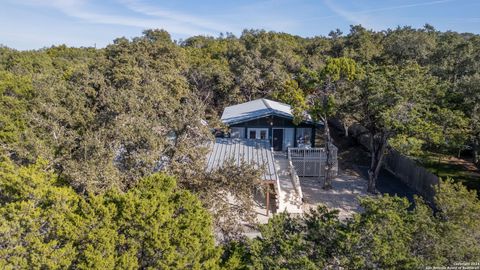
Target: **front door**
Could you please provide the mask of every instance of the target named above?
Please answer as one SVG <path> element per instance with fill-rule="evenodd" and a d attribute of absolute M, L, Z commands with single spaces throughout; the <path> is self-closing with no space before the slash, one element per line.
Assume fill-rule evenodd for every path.
<path fill-rule="evenodd" d="M 282 151 L 283 143 L 283 129 L 273 129 L 273 141 L 272 143 L 274 151 Z"/>

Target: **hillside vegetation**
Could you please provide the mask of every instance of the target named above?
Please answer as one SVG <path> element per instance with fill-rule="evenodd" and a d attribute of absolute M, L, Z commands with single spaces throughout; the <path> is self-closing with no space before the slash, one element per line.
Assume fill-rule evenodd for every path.
<path fill-rule="evenodd" d="M 360 122 L 372 137 L 369 190 L 375 192 L 375 181 L 386 150 L 390 146 L 427 164 L 430 170 L 441 175 L 442 163 L 457 155 L 473 166 L 479 166 L 480 120 L 480 35 L 440 32 L 427 24 L 422 30 L 405 27 L 377 32 L 355 25 L 345 34 L 337 30 L 324 37 L 307 38 L 260 30 L 246 30 L 238 37 L 228 33 L 217 37 L 198 36 L 175 42 L 165 30 L 148 30 L 134 39 L 118 38 L 104 49 L 57 46 L 31 51 L 20 51 L 0 46 L 0 251 L 0 267 L 5 268 L 105 268 L 238 268 L 242 269 L 319 268 L 341 265 L 351 269 L 393 269 L 399 264 L 409 268 L 479 260 L 480 255 L 480 204 L 474 193 L 449 181 L 439 186 L 435 212 L 418 198 L 414 212 L 409 210 L 408 203 L 399 198 L 381 197 L 362 201 L 366 211 L 344 224 L 333 213 L 322 208 L 303 219 L 280 215 L 261 229 L 263 237 L 250 241 L 240 239 L 239 220 L 252 220 L 252 190 L 258 187 L 258 171 L 248 167 L 228 166 L 219 172 L 204 172 L 205 146 L 212 140 L 211 128 L 221 126 L 217 118 L 225 106 L 264 97 L 291 103 L 298 118 L 306 110 L 319 120 L 340 118 L 346 126 Z M 460 167 L 448 175 L 472 189 L 479 187 L 477 177 L 463 178 Z M 225 236 L 220 246 L 214 246 L 214 229 Z M 228 193 L 238 202 L 233 207 L 225 197 Z"/>

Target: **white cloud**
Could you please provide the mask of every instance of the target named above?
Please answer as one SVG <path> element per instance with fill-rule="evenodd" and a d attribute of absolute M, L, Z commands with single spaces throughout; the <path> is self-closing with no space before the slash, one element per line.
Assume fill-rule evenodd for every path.
<path fill-rule="evenodd" d="M 274 31 L 294 31 L 301 27 L 295 13 L 300 13 L 301 11 L 299 4 L 297 0 L 267 0 L 263 1 L 255 1 L 251 3 L 244 3 L 244 1 L 238 1 L 237 5 L 225 12 L 222 16 L 225 20 L 229 20 L 232 26 L 230 32 L 240 32 L 244 29 L 262 29 Z"/>
<path fill-rule="evenodd" d="M 214 21 L 205 19 L 200 17 L 182 13 L 146 4 L 140 1 L 134 0 L 122 0 L 126 7 L 135 12 L 150 16 L 161 18 L 165 18 L 174 21 L 194 26 L 200 28 L 207 29 L 216 32 L 222 32 L 229 31 L 229 27 L 223 23 L 219 23 Z"/>
<path fill-rule="evenodd" d="M 352 12 L 342 8 L 333 3 L 331 0 L 324 0 L 325 5 L 335 13 L 340 16 L 349 21 L 355 24 L 360 24 L 367 27 L 373 27 L 371 24 L 371 20 L 370 16 L 356 12 Z"/>
<path fill-rule="evenodd" d="M 364 26 L 374 28 L 381 28 L 384 26 L 378 26 L 376 27 L 374 22 L 376 18 L 368 14 L 375 13 L 385 11 L 389 11 L 401 9 L 412 8 L 417 7 L 434 5 L 441 4 L 454 1 L 455 0 L 440 0 L 407 4 L 377 8 L 370 9 L 358 11 L 350 11 L 343 8 L 335 4 L 330 0 L 324 0 L 325 5 L 333 11 L 333 12 L 347 20 L 356 24 L 361 24 Z"/>
<path fill-rule="evenodd" d="M 408 4 L 401 5 L 386 7 L 380 8 L 367 10 L 359 12 L 360 13 L 371 13 L 376 12 L 393 10 L 409 8 L 424 6 L 427 6 L 440 4 L 455 1 L 453 0 L 439 0 L 435 1 L 423 2 Z"/>
<path fill-rule="evenodd" d="M 36 0 L 28 0 L 22 3 L 24 4 L 47 7 L 56 9 L 69 16 L 75 18 L 91 23 L 107 24 L 116 25 L 129 26 L 141 28 L 163 28 L 172 33 L 189 36 L 202 34 L 215 35 L 227 29 L 219 24 L 197 17 L 185 14 L 149 7 L 135 1 L 121 1 L 127 3 L 127 7 L 134 11 L 152 17 L 150 18 L 144 18 L 144 16 L 113 15 L 109 14 L 99 13 L 86 6 L 89 0 L 52 0 L 48 1 Z"/>

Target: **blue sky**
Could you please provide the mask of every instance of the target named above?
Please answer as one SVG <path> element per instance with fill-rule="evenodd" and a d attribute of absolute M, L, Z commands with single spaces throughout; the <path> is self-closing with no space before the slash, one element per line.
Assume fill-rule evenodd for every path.
<path fill-rule="evenodd" d="M 428 22 L 440 30 L 452 30 L 463 32 L 480 33 L 480 0 L 263 0 L 259 1 L 245 0 L 232 1 L 210 0 L 173 0 L 169 1 L 147 0 L 0 0 L 0 44 L 17 49 L 36 49 L 53 45 L 64 44 L 71 46 L 92 46 L 103 47 L 112 42 L 113 38 L 125 36 L 129 38 L 139 36 L 144 29 L 153 28 L 163 28 L 170 32 L 174 39 L 182 39 L 194 35 L 208 35 L 217 36 L 222 32 L 230 32 L 239 35 L 243 29 L 263 29 L 289 33 L 304 36 L 327 35 L 329 31 L 338 28 L 347 33 L 351 24 L 361 24 L 369 29 L 380 30 L 406 25 L 421 27 Z"/>

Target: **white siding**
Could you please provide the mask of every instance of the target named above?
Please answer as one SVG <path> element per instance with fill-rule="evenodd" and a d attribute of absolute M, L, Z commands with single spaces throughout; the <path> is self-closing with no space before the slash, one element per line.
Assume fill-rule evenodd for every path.
<path fill-rule="evenodd" d="M 283 151 L 285 151 L 289 148 L 287 147 L 294 147 L 294 128 L 284 128 L 284 136 L 283 147 Z"/>

